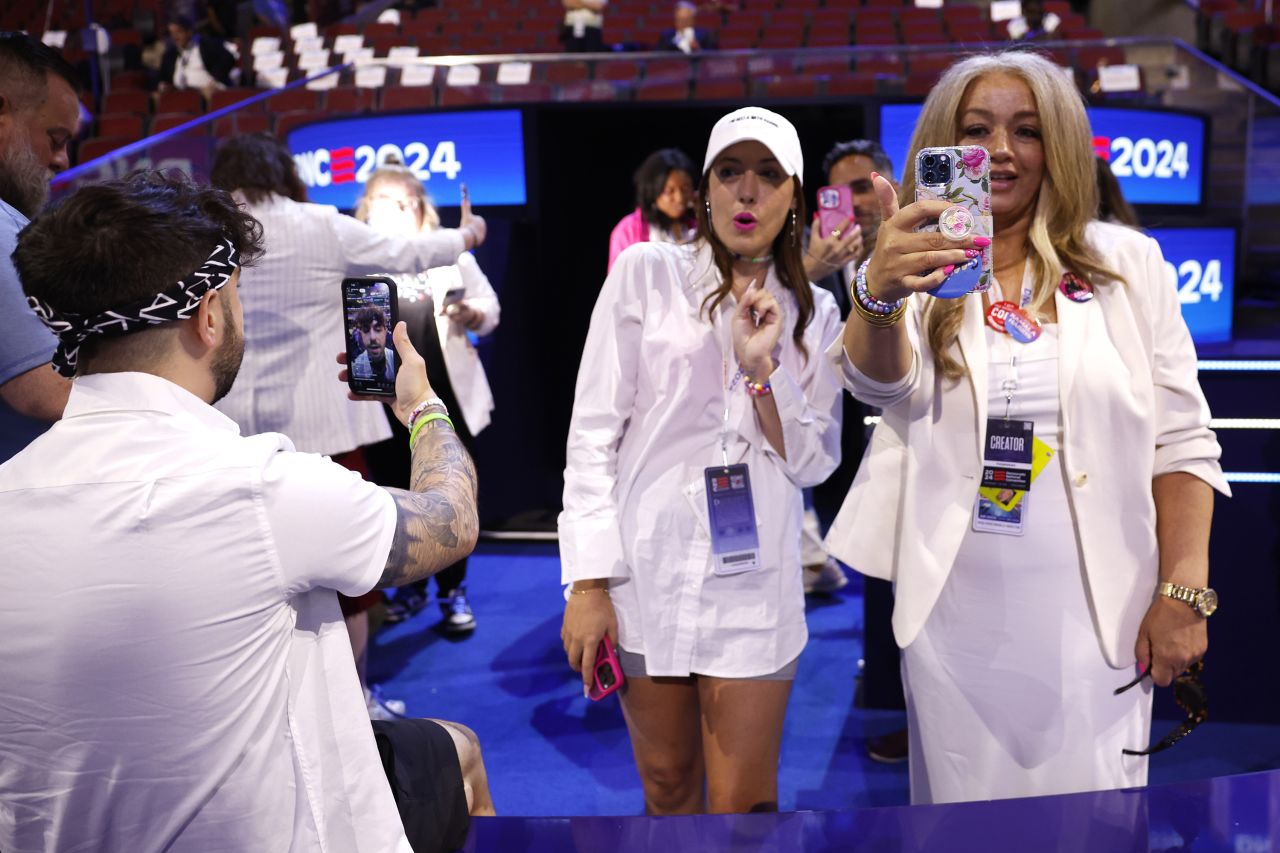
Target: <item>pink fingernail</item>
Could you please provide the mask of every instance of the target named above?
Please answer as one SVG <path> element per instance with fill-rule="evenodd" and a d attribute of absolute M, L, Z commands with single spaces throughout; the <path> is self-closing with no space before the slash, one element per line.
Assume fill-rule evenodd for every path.
<path fill-rule="evenodd" d="M 966 249 L 965 252 L 966 257 L 971 259 L 980 256 L 980 251 L 976 249 Z"/>
<path fill-rule="evenodd" d="M 989 238 L 982 236 L 978 236 L 973 238 L 974 245 L 980 248 L 985 248 L 991 245 L 991 241 Z"/>
<path fill-rule="evenodd" d="M 954 271 L 956 267 L 953 263 L 943 268 L 943 273 L 948 276 Z"/>
<path fill-rule="evenodd" d="M 1148 665 L 1140 663 L 1139 666 L 1139 670 L 1140 674 L 1144 674 L 1145 675 L 1148 669 Z"/>

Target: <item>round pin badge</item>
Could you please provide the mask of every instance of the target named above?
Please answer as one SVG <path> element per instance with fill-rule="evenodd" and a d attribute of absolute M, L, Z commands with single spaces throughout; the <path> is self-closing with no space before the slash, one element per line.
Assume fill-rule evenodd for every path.
<path fill-rule="evenodd" d="M 956 240 L 961 240 L 967 237 L 973 232 L 976 222 L 975 217 L 969 209 L 961 205 L 954 205 L 945 209 L 939 216 L 939 229 L 946 237 Z"/>
<path fill-rule="evenodd" d="M 1006 333 L 1006 321 L 1010 311 L 1017 311 L 1017 305 L 1009 301 L 999 301 L 992 304 L 988 309 L 986 313 L 986 321 L 987 325 L 996 331 L 1002 333 Z"/>
<path fill-rule="evenodd" d="M 1092 285 L 1077 275 L 1067 272 L 1062 278 L 1059 285 L 1059 290 L 1070 300 L 1077 303 L 1084 303 L 1090 301 L 1094 298 L 1094 290 Z"/>
<path fill-rule="evenodd" d="M 1014 307 L 1005 318 L 1005 332 L 1016 341 L 1024 344 L 1032 342 L 1040 336 L 1042 330 L 1039 322 L 1027 314 L 1020 308 Z"/>

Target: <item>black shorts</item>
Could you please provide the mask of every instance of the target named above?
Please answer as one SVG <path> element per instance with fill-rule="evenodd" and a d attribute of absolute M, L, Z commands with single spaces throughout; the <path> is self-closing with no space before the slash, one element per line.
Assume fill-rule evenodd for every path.
<path fill-rule="evenodd" d="M 372 721 L 377 747 L 409 841 L 416 853 L 445 853 L 457 850 L 466 842 L 470 820 L 459 760 L 452 737 L 441 725 L 426 719 L 403 719 L 390 721 Z"/>

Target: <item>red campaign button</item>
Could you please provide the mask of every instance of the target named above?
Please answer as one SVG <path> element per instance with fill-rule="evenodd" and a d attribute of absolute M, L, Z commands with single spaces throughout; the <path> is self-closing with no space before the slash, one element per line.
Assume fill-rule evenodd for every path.
<path fill-rule="evenodd" d="M 1024 344 L 1032 342 L 1040 336 L 1042 330 L 1039 322 L 1020 309 L 1016 307 L 1006 316 L 1006 333 L 1015 340 Z"/>
<path fill-rule="evenodd" d="M 1002 333 L 1006 332 L 1006 320 L 1010 312 L 1018 310 L 1017 305 L 1009 301 L 1000 301 L 992 304 L 988 309 L 986 313 L 986 321 L 987 325 L 996 331 Z"/>

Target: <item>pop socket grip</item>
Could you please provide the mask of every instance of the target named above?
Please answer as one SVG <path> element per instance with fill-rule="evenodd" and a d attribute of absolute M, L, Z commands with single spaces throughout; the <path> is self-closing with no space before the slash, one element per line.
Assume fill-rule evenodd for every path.
<path fill-rule="evenodd" d="M 966 206 L 954 205 L 945 209 L 939 216 L 939 231 L 948 238 L 955 240 L 963 240 L 973 233 L 976 223 L 975 218 L 972 213 Z"/>

